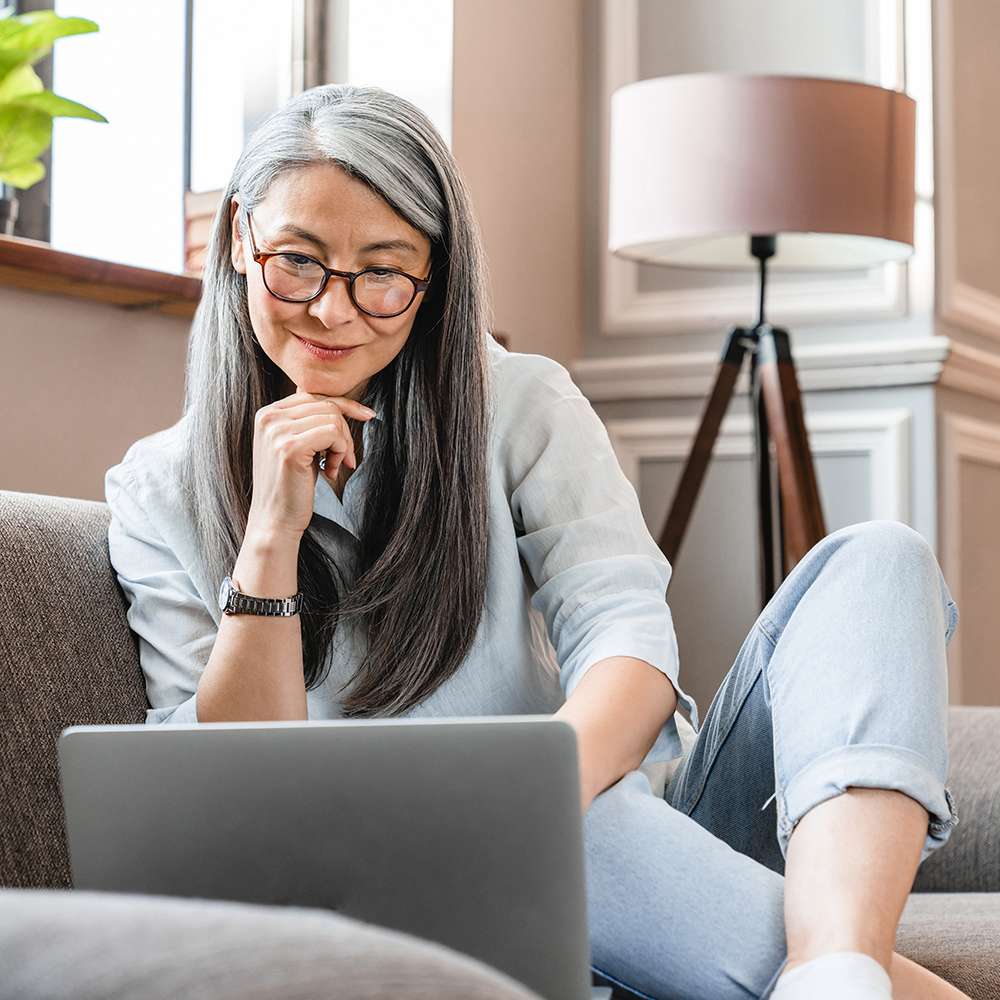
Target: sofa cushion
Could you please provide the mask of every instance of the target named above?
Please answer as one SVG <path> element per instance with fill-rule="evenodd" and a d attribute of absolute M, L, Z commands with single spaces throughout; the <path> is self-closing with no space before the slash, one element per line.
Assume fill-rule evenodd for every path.
<path fill-rule="evenodd" d="M 916 892 L 909 895 L 897 934 L 896 951 L 940 976 L 975 1000 L 994 1000 L 1000 996 L 1000 892 L 923 893 Z"/>
<path fill-rule="evenodd" d="M 913 887 L 916 892 L 949 892 L 1000 893 L 1000 775 L 996 765 L 1000 744 L 1000 711 L 997 707 L 951 706 L 949 712 L 949 782 L 959 820 L 948 841 L 921 864 Z"/>

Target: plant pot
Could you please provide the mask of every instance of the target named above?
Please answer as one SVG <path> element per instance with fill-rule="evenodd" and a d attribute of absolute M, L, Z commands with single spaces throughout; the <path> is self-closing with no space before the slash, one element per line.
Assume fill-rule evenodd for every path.
<path fill-rule="evenodd" d="M 15 225 L 18 217 L 19 201 L 17 193 L 18 189 L 3 183 L 0 187 L 0 234 L 7 235 L 14 235 Z"/>

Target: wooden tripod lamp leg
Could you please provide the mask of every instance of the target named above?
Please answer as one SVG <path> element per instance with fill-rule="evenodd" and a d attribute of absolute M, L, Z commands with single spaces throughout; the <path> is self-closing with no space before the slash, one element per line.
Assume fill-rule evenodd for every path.
<path fill-rule="evenodd" d="M 700 424 L 675 493 L 664 529 L 659 540 L 659 546 L 671 564 L 675 563 L 717 438 L 720 425 L 731 400 L 735 383 L 739 375 L 751 336 L 745 328 L 737 327 L 731 331 L 718 366 L 714 386 L 704 409 Z"/>
<path fill-rule="evenodd" d="M 801 399 L 787 331 L 764 324 L 758 328 L 759 374 L 771 433 L 775 443 L 785 545 L 786 574 L 826 533 L 822 507 L 804 419 Z"/>

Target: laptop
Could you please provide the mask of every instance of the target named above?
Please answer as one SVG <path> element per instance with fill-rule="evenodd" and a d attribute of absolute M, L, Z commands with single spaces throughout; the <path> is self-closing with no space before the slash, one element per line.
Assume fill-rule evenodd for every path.
<path fill-rule="evenodd" d="M 444 944 L 505 972 L 548 1000 L 588 1000 L 611 997 L 610 987 L 591 985 L 576 736 L 570 724 L 547 715 L 133 725 L 73 726 L 62 731 L 57 747 L 73 884 L 76 888 L 319 907 Z"/>

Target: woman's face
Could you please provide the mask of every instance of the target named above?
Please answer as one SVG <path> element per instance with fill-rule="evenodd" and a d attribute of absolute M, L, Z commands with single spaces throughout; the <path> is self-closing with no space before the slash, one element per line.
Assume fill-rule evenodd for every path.
<path fill-rule="evenodd" d="M 237 201 L 233 199 L 231 210 L 233 267 L 247 276 L 249 312 L 254 331 L 263 351 L 287 375 L 286 395 L 300 391 L 362 399 L 370 377 L 388 365 L 404 346 L 426 292 L 419 292 L 407 311 L 392 318 L 375 318 L 356 309 L 348 293 L 348 279 L 331 275 L 322 294 L 309 302 L 296 303 L 274 298 L 264 286 L 261 267 L 253 259 L 248 232 L 239 240 L 236 230 Z M 258 252 L 299 252 L 323 261 L 330 268 L 357 272 L 368 266 L 395 267 L 421 279 L 430 276 L 431 241 L 396 214 L 382 198 L 334 164 L 313 164 L 284 173 L 273 182 L 265 198 L 252 211 L 252 231 Z M 303 346 L 300 337 L 328 347 L 360 345 L 349 354 L 333 360 L 320 359 Z M 397 240 L 409 245 L 391 249 L 361 250 L 367 245 Z M 311 233 L 313 240 L 281 230 L 290 225 Z"/>

